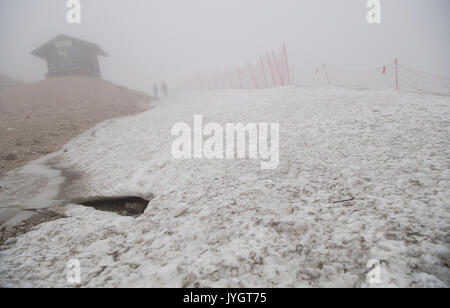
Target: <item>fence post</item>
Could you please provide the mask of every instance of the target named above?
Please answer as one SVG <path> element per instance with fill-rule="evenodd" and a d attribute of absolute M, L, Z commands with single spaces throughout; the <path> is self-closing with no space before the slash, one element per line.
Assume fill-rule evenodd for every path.
<path fill-rule="evenodd" d="M 224 79 L 224 74 L 223 70 L 222 72 L 219 71 L 218 73 L 220 77 L 221 82 L 223 87 L 223 89 L 227 89 L 226 78 L 226 76 Z"/>
<path fill-rule="evenodd" d="M 222 75 L 220 71 L 220 69 L 217 73 L 221 88 L 221 89 L 225 89 L 226 87 L 226 86 L 223 80 Z"/>
<path fill-rule="evenodd" d="M 209 73 L 207 73 L 207 76 L 209 77 L 207 77 L 210 83 L 210 90 L 214 90 L 215 86 L 214 84 L 215 84 L 214 76 Z"/>
<path fill-rule="evenodd" d="M 213 71 L 211 74 L 211 77 L 213 82 L 213 86 L 216 90 L 219 89 L 219 83 L 217 79 L 217 77 L 214 73 Z"/>
<path fill-rule="evenodd" d="M 265 88 L 268 88 L 268 84 L 265 70 L 264 66 L 264 62 L 262 56 L 260 59 L 262 71 L 263 71 L 265 86 Z"/>
<path fill-rule="evenodd" d="M 209 80 L 207 74 L 202 74 L 202 78 L 204 81 L 204 86 L 206 90 L 209 90 L 209 86 L 210 86 Z"/>
<path fill-rule="evenodd" d="M 286 45 L 284 42 L 283 47 L 285 58 L 287 70 L 288 78 L 289 85 L 292 85 L 292 81 L 289 67 L 288 57 L 287 56 Z"/>
<path fill-rule="evenodd" d="M 268 53 L 266 54 L 268 63 L 271 70 L 271 74 L 273 86 L 275 87 L 276 85 L 276 80 L 274 74 L 274 70 L 272 64 L 270 60 L 270 57 Z"/>
<path fill-rule="evenodd" d="M 221 84 L 220 75 L 219 76 L 216 74 L 214 74 L 216 82 L 216 86 L 218 90 L 219 89 L 221 88 Z"/>
<path fill-rule="evenodd" d="M 294 68 L 291 68 L 291 81 L 293 86 L 295 86 L 295 72 Z"/>
<path fill-rule="evenodd" d="M 279 67 L 278 62 L 276 59 L 276 56 L 274 52 L 272 51 L 273 56 L 275 64 L 276 64 L 276 67 L 280 77 L 281 83 L 281 85 L 285 86 L 283 85 L 285 85 L 283 75 L 282 77 L 281 71 Z"/>
<path fill-rule="evenodd" d="M 229 70 L 228 71 L 228 67 L 226 71 L 229 81 L 230 85 L 230 89 L 234 89 L 234 86 L 232 80 L 231 74 Z"/>
<path fill-rule="evenodd" d="M 324 73 L 325 73 L 328 85 L 329 86 L 330 86 L 330 82 L 328 74 L 326 69 L 326 65 L 324 63 L 323 65 Z"/>
<path fill-rule="evenodd" d="M 398 60 L 399 59 L 395 58 L 395 87 L 397 92 L 399 90 L 398 83 Z"/>
<path fill-rule="evenodd" d="M 237 69 L 239 81 L 240 87 L 240 89 L 243 89 L 243 85 L 241 76 L 241 72 L 239 68 L 239 66 Z"/>
<path fill-rule="evenodd" d="M 202 90 L 206 90 L 207 88 L 207 86 L 205 86 L 205 82 L 203 77 L 201 73 L 199 73 L 199 78 L 201 86 L 200 84 L 200 86 Z"/>
<path fill-rule="evenodd" d="M 248 63 L 249 70 L 251 74 L 254 84 L 255 89 L 258 89 L 258 87 L 257 83 L 256 78 L 251 67 L 251 65 L 252 64 Z"/>

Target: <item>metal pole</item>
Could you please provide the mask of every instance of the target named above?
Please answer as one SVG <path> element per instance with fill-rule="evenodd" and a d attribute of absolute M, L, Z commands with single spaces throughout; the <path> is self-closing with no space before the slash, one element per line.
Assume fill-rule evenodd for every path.
<path fill-rule="evenodd" d="M 327 80 L 328 86 L 330 86 L 330 82 L 328 74 L 326 69 L 326 65 L 324 64 L 323 63 L 323 67 Z"/>
<path fill-rule="evenodd" d="M 256 78 L 251 67 L 251 65 L 252 64 L 248 63 L 249 70 L 250 72 L 254 83 L 255 89 L 258 89 L 258 87 L 257 83 Z"/>
<path fill-rule="evenodd" d="M 274 74 L 274 70 L 272 64 L 270 60 L 270 57 L 268 53 L 266 54 L 268 63 L 271 70 L 271 75 L 274 88 L 276 86 L 276 82 Z"/>
<path fill-rule="evenodd" d="M 292 81 L 290 72 L 288 59 L 286 49 L 286 45 L 284 42 L 283 47 L 285 58 L 287 68 L 288 78 L 289 85 L 292 85 Z"/>
<path fill-rule="evenodd" d="M 268 84 L 265 70 L 262 56 L 260 59 L 262 71 L 263 71 L 264 78 L 265 84 L 265 88 L 268 88 Z"/>
<path fill-rule="evenodd" d="M 397 92 L 399 90 L 398 81 L 398 61 L 396 57 L 395 62 L 395 86 Z"/>
<path fill-rule="evenodd" d="M 237 68 L 238 76 L 240 85 L 240 89 L 243 89 L 242 79 L 241 76 L 241 72 L 239 68 Z"/>
<path fill-rule="evenodd" d="M 278 71 L 281 81 L 281 82 L 283 86 L 285 85 L 283 76 L 282 75 L 279 67 L 278 62 L 276 59 L 275 53 L 272 51 L 273 56 L 275 64 L 276 64 L 276 67 Z"/>
<path fill-rule="evenodd" d="M 234 88 L 231 75 L 229 70 L 227 68 L 227 73 L 230 84 L 230 89 L 234 89 Z"/>

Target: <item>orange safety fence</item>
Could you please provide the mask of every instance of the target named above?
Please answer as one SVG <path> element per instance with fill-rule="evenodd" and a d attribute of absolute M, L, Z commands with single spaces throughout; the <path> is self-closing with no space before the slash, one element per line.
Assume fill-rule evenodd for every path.
<path fill-rule="evenodd" d="M 302 87 L 321 86 L 333 86 L 357 89 L 381 89 L 409 91 L 442 95 L 450 95 L 450 78 L 436 75 L 418 70 L 401 64 L 397 61 L 371 69 L 359 70 L 348 70 L 339 68 L 332 65 L 322 65 L 311 71 L 294 70 L 290 68 L 285 44 L 279 53 L 271 52 L 262 56 L 256 61 L 250 62 L 246 65 L 231 69 L 208 73 L 199 73 L 195 75 L 185 84 L 184 88 L 192 90 L 213 89 L 262 89 L 290 85 Z"/>

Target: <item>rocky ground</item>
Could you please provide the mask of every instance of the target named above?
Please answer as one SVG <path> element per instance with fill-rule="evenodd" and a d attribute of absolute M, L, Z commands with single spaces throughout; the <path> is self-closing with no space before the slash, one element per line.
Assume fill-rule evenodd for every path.
<path fill-rule="evenodd" d="M 10 238 L 16 237 L 22 234 L 26 233 L 30 231 L 35 227 L 43 223 L 52 221 L 66 217 L 53 211 L 45 210 L 41 210 L 27 220 L 23 221 L 16 225 L 10 226 L 4 226 L 0 227 L 0 246 Z"/>
<path fill-rule="evenodd" d="M 140 112 L 148 108 L 149 96 L 143 93 L 133 91 L 98 78 L 68 76 L 64 77 L 52 78 L 31 84 L 0 91 L 0 176 L 13 169 L 20 167 L 42 155 L 54 152 L 58 150 L 71 139 L 104 120 L 116 117 Z"/>

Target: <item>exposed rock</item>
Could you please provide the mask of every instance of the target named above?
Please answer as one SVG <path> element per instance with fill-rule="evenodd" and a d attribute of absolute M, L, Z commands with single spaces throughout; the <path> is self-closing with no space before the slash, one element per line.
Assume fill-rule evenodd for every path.
<path fill-rule="evenodd" d="M 14 161 L 18 159 L 18 156 L 14 153 L 9 153 L 5 155 L 4 158 L 6 160 L 10 161 Z"/>
<path fill-rule="evenodd" d="M 142 204 L 144 203 L 127 202 L 125 205 L 125 210 L 133 214 L 140 214 L 144 212 L 147 206 L 148 205 Z"/>

